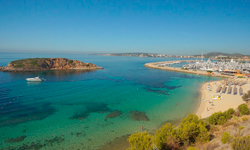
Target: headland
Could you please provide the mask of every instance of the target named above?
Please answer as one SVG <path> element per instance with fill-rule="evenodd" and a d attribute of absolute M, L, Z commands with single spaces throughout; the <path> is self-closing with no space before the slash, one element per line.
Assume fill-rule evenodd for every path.
<path fill-rule="evenodd" d="M 65 58 L 29 58 L 27 59 L 23 59 L 12 61 L 6 66 L 4 67 L 0 67 L 0 71 L 17 72 L 28 72 L 37 71 L 56 70 L 62 70 L 77 69 L 88 70 L 103 69 L 103 68 L 91 63 L 87 63 L 76 60 L 72 60 Z"/>

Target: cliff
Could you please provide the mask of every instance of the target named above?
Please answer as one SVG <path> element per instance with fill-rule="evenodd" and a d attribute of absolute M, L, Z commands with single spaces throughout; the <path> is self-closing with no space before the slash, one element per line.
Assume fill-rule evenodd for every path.
<path fill-rule="evenodd" d="M 88 70 L 99 69 L 104 69 L 101 67 L 99 67 L 94 64 L 90 63 L 86 63 L 76 60 L 72 60 L 64 58 L 28 58 L 30 59 L 26 59 L 16 60 L 11 62 L 5 67 L 0 67 L 0 71 L 36 71 L 55 70 L 74 69 L 84 69 Z"/>

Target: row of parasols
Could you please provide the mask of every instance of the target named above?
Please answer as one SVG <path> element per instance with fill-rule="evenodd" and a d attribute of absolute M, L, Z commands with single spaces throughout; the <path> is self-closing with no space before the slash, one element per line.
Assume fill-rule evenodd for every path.
<path fill-rule="evenodd" d="M 216 93 L 221 93 L 219 92 L 224 93 L 226 93 L 226 91 L 228 95 L 229 94 L 233 93 L 233 95 L 237 95 L 237 88 L 235 84 L 233 88 L 232 87 L 230 84 L 228 87 L 226 85 L 222 86 L 224 87 L 220 86 L 216 89 Z M 242 96 L 243 94 L 243 89 L 241 85 L 239 88 L 239 95 Z"/>

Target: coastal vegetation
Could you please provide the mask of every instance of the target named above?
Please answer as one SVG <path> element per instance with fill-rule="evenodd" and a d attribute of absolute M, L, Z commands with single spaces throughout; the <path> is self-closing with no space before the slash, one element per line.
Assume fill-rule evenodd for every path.
<path fill-rule="evenodd" d="M 243 124 L 249 124 L 247 123 L 249 116 L 249 109 L 246 104 L 238 105 L 238 111 L 231 108 L 226 111 L 222 112 L 217 112 L 213 114 L 209 117 L 205 119 L 200 119 L 197 115 L 193 114 L 189 114 L 186 118 L 182 119 L 181 123 L 177 127 L 168 123 L 164 125 L 160 128 L 153 134 L 147 133 L 146 131 L 142 132 L 138 132 L 131 135 L 128 139 L 130 146 L 129 150 L 167 150 L 172 149 L 176 150 L 180 149 L 197 150 L 205 147 L 205 149 L 213 149 L 221 146 L 230 147 L 234 150 L 246 149 L 250 149 L 250 136 L 248 135 L 243 136 L 242 131 L 246 127 L 238 125 L 239 119 L 242 115 L 242 120 Z M 223 128 L 227 129 L 229 127 L 236 128 L 237 133 L 231 134 L 228 132 L 224 132 Z M 218 139 L 225 145 L 217 144 L 210 144 L 210 140 L 211 141 L 217 137 L 221 137 Z M 221 127 L 222 132 L 218 133 Z M 247 129 L 250 130 L 250 128 Z"/>
<path fill-rule="evenodd" d="M 241 137 L 236 137 L 233 141 L 231 145 L 233 150 L 249 150 L 250 148 L 250 136 L 245 136 Z"/>
<path fill-rule="evenodd" d="M 242 104 L 238 106 L 238 109 L 241 115 L 248 115 L 249 114 L 249 110 L 247 105 L 246 104 Z"/>
<path fill-rule="evenodd" d="M 235 113 L 235 110 L 231 108 L 226 111 L 224 112 L 219 111 L 221 112 L 217 112 L 213 114 L 208 118 L 208 122 L 213 125 L 221 125 L 225 123 L 226 123 L 227 120 L 232 118 L 232 114 Z"/>
<path fill-rule="evenodd" d="M 224 132 L 221 138 L 221 140 L 223 144 L 230 143 L 231 142 L 233 138 L 228 132 Z"/>
<path fill-rule="evenodd" d="M 201 143 L 208 142 L 210 137 L 210 135 L 208 131 L 207 125 L 204 120 L 200 119 L 197 115 L 193 114 L 189 114 L 186 118 L 183 119 L 178 128 L 177 128 L 169 123 L 168 123 L 157 130 L 154 136 L 147 133 L 148 132 L 139 133 L 135 133 L 130 136 L 128 140 L 131 146 L 129 150 L 146 150 L 151 149 L 155 147 L 159 149 L 178 149 L 182 147 L 183 146 L 189 146 L 197 142 Z"/>

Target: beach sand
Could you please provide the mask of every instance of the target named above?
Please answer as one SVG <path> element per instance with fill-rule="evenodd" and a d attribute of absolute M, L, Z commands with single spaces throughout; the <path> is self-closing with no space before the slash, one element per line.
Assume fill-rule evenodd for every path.
<path fill-rule="evenodd" d="M 237 87 L 237 95 L 230 94 L 224 93 L 216 93 L 216 88 L 222 84 L 224 80 L 219 80 L 221 81 L 215 81 L 207 83 L 204 83 L 201 88 L 201 99 L 200 104 L 195 114 L 202 118 L 206 118 L 216 112 L 222 111 L 222 112 L 227 110 L 230 108 L 236 109 L 240 104 L 245 103 L 246 102 L 242 100 L 242 96 L 239 95 L 239 86 L 235 86 Z M 242 86 L 243 88 L 243 92 L 245 93 L 250 90 L 250 83 L 248 79 L 248 82 L 248 83 Z M 219 100 L 214 100 L 213 97 L 215 95 L 221 95 L 221 99 Z M 236 78 L 237 81 L 246 81 L 247 79 L 245 78 Z M 208 90 L 207 87 L 208 84 L 210 84 L 211 91 Z"/>

